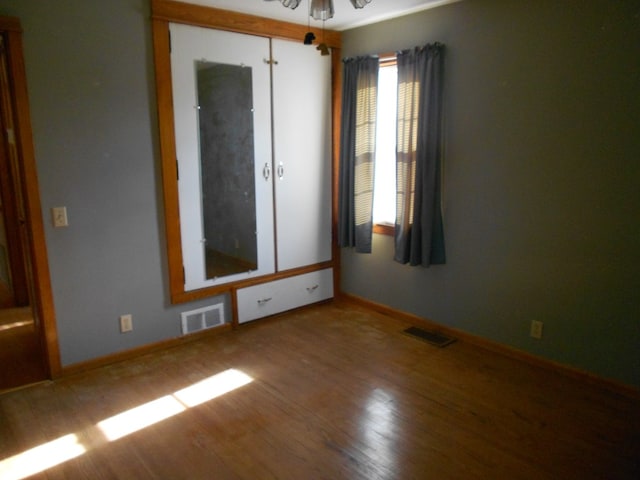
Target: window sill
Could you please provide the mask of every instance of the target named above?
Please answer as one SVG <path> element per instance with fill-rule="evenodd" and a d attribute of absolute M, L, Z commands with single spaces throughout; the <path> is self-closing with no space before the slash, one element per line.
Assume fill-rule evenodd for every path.
<path fill-rule="evenodd" d="M 395 230 L 395 226 L 391 224 L 374 224 L 373 229 L 373 233 L 385 235 L 394 236 Z"/>

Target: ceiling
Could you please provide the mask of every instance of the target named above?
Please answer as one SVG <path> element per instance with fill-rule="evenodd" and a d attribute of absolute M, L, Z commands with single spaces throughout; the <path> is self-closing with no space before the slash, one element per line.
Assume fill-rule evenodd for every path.
<path fill-rule="evenodd" d="M 362 9 L 355 9 L 349 0 L 334 0 L 335 14 L 333 18 L 325 22 L 325 29 L 344 30 L 396 17 L 445 4 L 452 3 L 461 0 L 374 0 Z M 309 17 L 312 26 L 321 26 L 322 22 L 314 20 L 307 15 L 309 0 L 303 0 L 297 9 L 292 10 L 283 6 L 280 1 L 250 0 L 180 0 L 185 2 L 240 12 L 306 25 Z"/>

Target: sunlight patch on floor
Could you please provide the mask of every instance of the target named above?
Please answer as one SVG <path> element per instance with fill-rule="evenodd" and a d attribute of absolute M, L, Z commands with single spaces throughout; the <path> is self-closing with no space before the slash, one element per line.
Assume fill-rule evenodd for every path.
<path fill-rule="evenodd" d="M 172 396 L 166 396 L 131 409 L 102 421 L 97 424 L 98 427 L 109 441 L 113 441 L 148 427 L 182 412 L 187 409 Z"/>
<path fill-rule="evenodd" d="M 114 441 L 158 423 L 239 388 L 252 382 L 253 378 L 239 370 L 229 369 L 173 393 L 115 415 L 99 422 L 88 430 L 89 439 L 96 436 L 92 431 L 96 429 L 102 434 L 106 442 Z M 77 434 L 70 434 L 0 461 L 0 479 L 5 480 L 21 480 L 80 456 L 89 450 L 79 440 Z M 93 443 L 92 448 L 99 447 L 100 443 Z"/>
<path fill-rule="evenodd" d="M 183 403 L 186 407 L 191 408 L 211 400 L 250 383 L 253 379 L 248 375 L 236 369 L 229 369 L 174 393 L 173 396 Z"/>
<path fill-rule="evenodd" d="M 24 326 L 30 325 L 34 323 L 32 319 L 28 321 L 20 321 L 7 324 L 4 324 L 0 325 L 0 331 L 11 330 L 9 329 L 18 328 Z"/>
<path fill-rule="evenodd" d="M 192 408 L 243 386 L 251 382 L 252 378 L 240 371 L 233 369 L 229 369 L 169 395 L 136 407 L 109 418 L 98 423 L 97 425 L 109 441 L 113 441 L 162 421 L 183 412 L 188 408 Z"/>
<path fill-rule="evenodd" d="M 6 459 L 0 462 L 0 478 L 4 480 L 20 480 L 77 457 L 85 453 L 86 449 L 79 441 L 77 435 L 73 434 L 69 434 Z"/>

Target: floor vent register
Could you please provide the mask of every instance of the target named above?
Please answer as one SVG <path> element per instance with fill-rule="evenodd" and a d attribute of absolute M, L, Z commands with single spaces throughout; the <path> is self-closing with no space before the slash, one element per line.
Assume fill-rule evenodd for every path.
<path fill-rule="evenodd" d="M 413 326 L 408 328 L 404 330 L 404 333 L 438 347 L 444 347 L 449 345 L 456 341 L 456 338 L 449 337 L 440 333 Z"/>

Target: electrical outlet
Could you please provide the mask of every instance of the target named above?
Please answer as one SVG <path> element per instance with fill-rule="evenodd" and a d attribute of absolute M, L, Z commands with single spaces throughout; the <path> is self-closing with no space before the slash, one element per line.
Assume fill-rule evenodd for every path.
<path fill-rule="evenodd" d="M 130 314 L 125 314 L 127 315 L 122 315 L 119 317 L 120 325 L 120 329 L 121 333 L 124 333 L 129 332 L 133 330 L 132 319 L 132 315 Z"/>
<path fill-rule="evenodd" d="M 543 322 L 535 320 L 531 321 L 530 333 L 531 338 L 540 339 L 542 338 L 543 326 Z"/>

